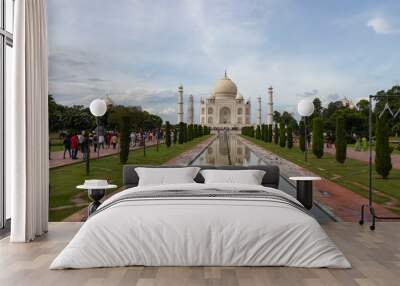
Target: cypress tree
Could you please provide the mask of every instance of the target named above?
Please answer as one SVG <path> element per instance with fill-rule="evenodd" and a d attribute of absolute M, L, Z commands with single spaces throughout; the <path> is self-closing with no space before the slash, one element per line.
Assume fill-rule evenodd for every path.
<path fill-rule="evenodd" d="M 287 146 L 290 150 L 293 146 L 293 129 L 291 124 L 289 124 L 287 128 Z"/>
<path fill-rule="evenodd" d="M 268 142 L 271 143 L 272 143 L 273 133 L 273 129 L 272 124 L 269 124 L 268 129 Z"/>
<path fill-rule="evenodd" d="M 273 133 L 274 137 L 274 143 L 277 144 L 279 143 L 279 132 L 277 124 L 275 124 L 274 129 L 274 135 Z"/>
<path fill-rule="evenodd" d="M 194 140 L 193 139 L 193 124 L 189 124 L 191 125 L 188 125 L 188 141 Z"/>
<path fill-rule="evenodd" d="M 320 117 L 314 117 L 312 121 L 312 131 L 313 129 L 312 138 L 312 150 L 314 154 L 317 158 L 322 158 L 324 152 L 323 131 L 323 119 Z"/>
<path fill-rule="evenodd" d="M 261 130 L 260 125 L 257 125 L 256 130 L 256 139 L 260 140 L 261 138 Z"/>
<path fill-rule="evenodd" d="M 120 126 L 120 161 L 123 165 L 124 164 L 128 161 L 130 144 L 130 133 L 131 121 L 129 116 L 121 116 L 119 124 Z"/>
<path fill-rule="evenodd" d="M 183 139 L 185 143 L 188 141 L 188 128 L 186 123 L 183 123 L 184 129 L 184 134 L 183 132 L 184 136 Z"/>
<path fill-rule="evenodd" d="M 170 147 L 171 145 L 171 127 L 169 121 L 166 121 L 165 139 L 165 143 L 167 147 Z"/>
<path fill-rule="evenodd" d="M 182 144 L 186 141 L 184 141 L 185 131 L 184 123 L 182 122 L 180 122 L 179 125 L 178 143 L 181 144 Z"/>
<path fill-rule="evenodd" d="M 376 139 L 376 148 L 375 153 L 376 151 L 375 162 L 375 168 L 377 173 L 382 176 L 383 180 L 387 178 L 392 168 L 391 157 L 391 153 L 393 150 L 389 144 L 389 129 L 388 122 L 385 117 L 379 119 L 377 116 L 376 123 L 375 133 Z"/>
<path fill-rule="evenodd" d="M 265 142 L 267 142 L 268 138 L 268 128 L 266 124 L 263 124 L 262 127 L 262 140 Z"/>
<path fill-rule="evenodd" d="M 302 152 L 305 152 L 305 129 L 304 120 L 300 120 L 299 129 L 300 134 L 299 143 L 299 147 Z"/>
<path fill-rule="evenodd" d="M 173 136 L 173 143 L 176 144 L 177 142 L 177 134 L 178 136 L 177 132 L 178 133 L 176 128 L 174 128 L 173 133 L 174 131 Z"/>
<path fill-rule="evenodd" d="M 284 123 L 281 123 L 279 129 L 279 139 L 280 147 L 285 147 L 286 143 L 286 129 Z"/>
<path fill-rule="evenodd" d="M 346 158 L 346 150 L 347 146 L 345 130 L 345 121 L 343 116 L 338 116 L 336 119 L 336 129 L 335 136 L 336 140 L 335 141 L 336 157 L 336 161 L 343 164 L 345 162 Z"/>

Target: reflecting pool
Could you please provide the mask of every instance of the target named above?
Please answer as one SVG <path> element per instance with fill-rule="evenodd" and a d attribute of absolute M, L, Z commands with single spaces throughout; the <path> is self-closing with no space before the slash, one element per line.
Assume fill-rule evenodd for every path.
<path fill-rule="evenodd" d="M 287 177 L 294 175 L 293 167 L 289 168 L 283 165 L 281 160 L 275 156 L 271 156 L 268 158 L 262 158 L 256 155 L 248 146 L 241 142 L 237 135 L 225 131 L 220 133 L 218 137 L 192 162 L 192 165 L 209 165 L 213 166 L 232 165 L 242 166 L 271 164 L 280 166 L 280 176 L 279 189 L 293 196 L 296 196 L 296 189 L 294 184 Z M 311 211 L 312 215 L 320 222 L 332 221 L 333 219 L 324 211 L 315 204 Z"/>
<path fill-rule="evenodd" d="M 257 165 L 261 165 L 266 163 L 254 154 L 250 149 L 239 140 L 238 140 L 236 135 L 227 133 L 223 133 L 218 136 L 210 145 L 192 164 L 195 165 L 211 165 L 215 166 L 226 165 L 236 165 L 240 166 Z"/>

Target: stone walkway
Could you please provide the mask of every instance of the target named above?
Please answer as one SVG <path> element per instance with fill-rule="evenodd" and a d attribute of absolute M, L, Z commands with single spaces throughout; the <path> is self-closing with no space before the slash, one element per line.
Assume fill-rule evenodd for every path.
<path fill-rule="evenodd" d="M 193 148 L 187 151 L 186 151 L 165 163 L 165 164 L 162 165 L 173 165 L 186 166 L 192 163 L 197 157 L 199 155 L 214 141 L 217 136 L 218 135 L 213 135 L 208 139 L 200 143 Z"/>
<path fill-rule="evenodd" d="M 314 183 L 314 199 L 318 205 L 340 221 L 347 221 L 354 222 L 360 219 L 360 206 L 367 203 L 367 199 L 358 194 L 331 181 L 325 179 Z M 263 148 L 241 137 L 237 137 L 241 142 L 249 147 L 255 154 L 261 158 L 268 164 L 278 165 L 280 169 L 281 175 L 287 178 L 291 176 L 318 176 L 307 170 L 270 152 Z M 377 214 L 381 216 L 396 216 L 398 215 L 377 204 L 374 204 Z"/>
<path fill-rule="evenodd" d="M 361 161 L 368 163 L 369 159 L 369 151 L 357 151 L 353 148 L 349 147 L 347 149 L 347 157 L 353 159 Z M 394 169 L 400 169 L 400 155 L 398 154 L 392 154 L 391 157 L 392 161 L 392 165 Z M 332 148 L 328 148 L 324 147 L 324 152 L 332 155 L 335 156 L 335 151 L 336 153 L 335 147 L 336 146 L 332 145 Z M 373 150 L 373 161 L 374 163 L 375 153 Z"/>
<path fill-rule="evenodd" d="M 78 155 L 78 159 L 74 160 L 70 158 L 68 153 L 66 153 L 66 159 L 63 158 L 63 155 L 64 151 L 59 151 L 55 152 L 51 152 L 50 157 L 49 164 L 49 168 L 55 168 L 82 162 L 83 158 L 83 154 L 79 151 Z M 101 148 L 99 154 L 100 152 L 100 157 L 104 157 L 119 153 L 119 148 L 113 149 L 112 147 L 110 148 Z M 94 150 L 92 147 L 90 151 L 91 160 L 96 159 L 97 157 L 97 152 L 94 152 Z M 156 145 L 156 141 L 155 140 L 150 142 L 146 142 L 146 147 L 150 147 Z M 136 147 L 131 147 L 130 150 L 135 150 L 144 148 L 141 146 L 134 146 Z M 161 141 L 159 144 L 162 143 Z"/>

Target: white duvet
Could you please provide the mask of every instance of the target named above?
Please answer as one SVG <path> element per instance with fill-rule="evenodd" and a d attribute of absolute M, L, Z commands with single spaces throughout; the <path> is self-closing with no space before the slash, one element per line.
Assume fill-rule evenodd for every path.
<path fill-rule="evenodd" d="M 108 267 L 135 265 L 156 266 L 280 266 L 350 268 L 350 264 L 341 252 L 330 239 L 315 219 L 292 206 L 260 199 L 228 198 L 164 198 L 122 202 L 115 204 L 93 216 L 83 225 L 72 240 L 51 264 L 50 269 Z M 264 190 L 284 196 L 296 202 L 293 198 L 279 190 L 252 185 L 210 184 L 194 184 L 171 185 L 131 188 L 112 196 L 102 204 L 101 208 L 131 192 L 140 192 L 160 190 L 201 190 L 205 188 L 212 188 L 232 190 Z"/>

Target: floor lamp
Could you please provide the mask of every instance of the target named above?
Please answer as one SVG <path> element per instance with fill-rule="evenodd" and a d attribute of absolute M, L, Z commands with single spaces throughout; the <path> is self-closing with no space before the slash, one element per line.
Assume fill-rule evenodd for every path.
<path fill-rule="evenodd" d="M 395 220 L 400 219 L 400 217 L 385 217 L 377 215 L 375 209 L 372 204 L 372 194 L 373 196 L 372 187 L 372 131 L 372 100 L 383 98 L 399 98 L 399 95 L 370 95 L 369 98 L 369 162 L 368 160 L 369 166 L 369 170 L 368 199 L 368 204 L 363 204 L 361 207 L 361 217 L 359 223 L 361 226 L 364 222 L 364 217 L 365 209 L 368 209 L 372 218 L 372 223 L 370 226 L 370 230 L 375 230 L 376 219 L 384 220 L 388 219 L 389 220 Z"/>
<path fill-rule="evenodd" d="M 99 131 L 99 117 L 103 116 L 106 113 L 107 109 L 107 105 L 105 101 L 101 99 L 94 99 L 90 104 L 90 110 L 91 114 L 95 116 L 96 118 L 97 132 L 96 130 L 97 138 L 97 159 L 99 159 L 100 140 Z"/>
<path fill-rule="evenodd" d="M 312 115 L 314 111 L 314 106 L 313 102 L 307 99 L 302 99 L 298 104 L 298 114 L 304 118 L 304 123 L 305 149 L 304 155 L 305 157 L 305 162 L 307 162 L 307 151 L 308 147 L 307 132 L 307 128 L 306 119 L 307 117 Z"/>

